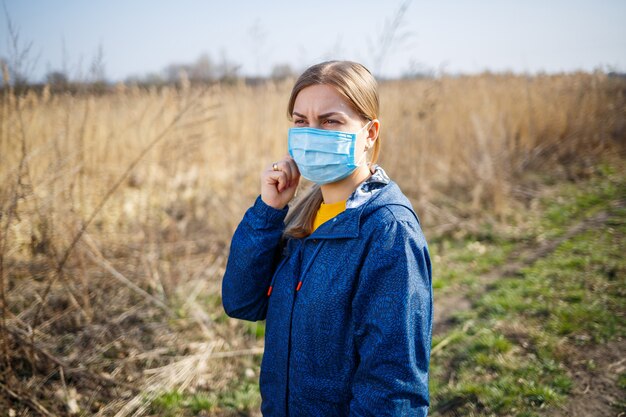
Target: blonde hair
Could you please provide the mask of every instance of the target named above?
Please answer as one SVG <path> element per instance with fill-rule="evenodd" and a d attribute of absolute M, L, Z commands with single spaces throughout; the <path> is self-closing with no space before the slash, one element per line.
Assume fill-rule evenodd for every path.
<path fill-rule="evenodd" d="M 287 109 L 288 117 L 291 120 L 297 95 L 305 88 L 314 85 L 329 85 L 335 88 L 339 94 L 343 96 L 348 104 L 364 119 L 371 121 L 378 118 L 379 106 L 377 83 L 370 71 L 359 63 L 348 61 L 326 61 L 312 66 L 303 72 L 296 82 L 292 90 Z M 320 186 L 315 184 L 308 189 L 295 203 L 290 209 L 286 219 L 286 226 L 284 235 L 287 237 L 302 238 L 312 234 L 315 216 L 323 200 Z M 373 164 L 377 161 L 380 150 L 380 137 L 374 143 L 369 163 Z"/>

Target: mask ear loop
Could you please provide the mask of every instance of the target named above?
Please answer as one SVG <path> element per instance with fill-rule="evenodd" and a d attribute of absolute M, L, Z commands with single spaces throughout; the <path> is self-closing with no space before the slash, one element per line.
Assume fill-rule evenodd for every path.
<path fill-rule="evenodd" d="M 366 145 L 362 156 L 359 160 L 359 164 L 358 162 L 357 165 L 361 166 L 361 159 L 366 158 L 367 161 L 367 154 L 371 148 L 371 146 L 369 147 Z M 378 119 L 373 119 L 367 122 L 359 131 L 359 133 L 364 129 L 369 129 L 375 120 L 377 120 Z M 369 165 L 369 162 L 367 162 L 366 165 Z"/>
<path fill-rule="evenodd" d="M 362 161 L 365 157 L 365 160 L 367 160 L 366 155 L 367 157 L 367 150 L 365 150 L 362 155 L 357 164 L 355 165 L 360 166 L 361 166 L 362 162 L 363 163 Z M 366 164 L 367 166 L 367 163 Z"/>

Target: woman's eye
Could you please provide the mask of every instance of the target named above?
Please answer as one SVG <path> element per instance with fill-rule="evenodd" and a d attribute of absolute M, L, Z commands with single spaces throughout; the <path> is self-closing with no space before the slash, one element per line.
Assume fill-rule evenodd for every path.
<path fill-rule="evenodd" d="M 303 125 L 307 122 L 306 121 L 301 119 L 298 119 L 294 120 L 294 125 L 299 126 Z"/>
<path fill-rule="evenodd" d="M 328 119 L 324 121 L 324 124 L 327 125 L 335 125 L 340 123 L 336 120 L 330 119 Z"/>

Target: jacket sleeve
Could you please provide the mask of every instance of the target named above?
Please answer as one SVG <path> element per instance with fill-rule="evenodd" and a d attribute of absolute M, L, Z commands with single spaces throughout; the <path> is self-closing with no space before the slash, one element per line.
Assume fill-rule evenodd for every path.
<path fill-rule="evenodd" d="M 353 301 L 353 323 L 355 331 L 355 341 L 359 356 L 359 363 L 352 383 L 352 400 L 350 406 L 350 416 L 427 416 L 429 402 L 428 377 L 432 324 L 432 287 L 431 266 L 427 246 L 418 222 L 393 219 L 379 228 L 380 232 L 374 234 L 359 276 L 359 282 Z"/>
<path fill-rule="evenodd" d="M 276 209 L 264 203 L 259 195 L 253 206 L 247 210 L 241 222 L 238 226 L 233 236 L 226 268 L 222 283 L 222 301 L 225 312 L 231 317 L 253 321 L 265 319 L 267 308 L 267 292 L 279 257 L 281 239 L 284 227 L 284 219 L 288 210 L 287 206 L 281 210 Z"/>

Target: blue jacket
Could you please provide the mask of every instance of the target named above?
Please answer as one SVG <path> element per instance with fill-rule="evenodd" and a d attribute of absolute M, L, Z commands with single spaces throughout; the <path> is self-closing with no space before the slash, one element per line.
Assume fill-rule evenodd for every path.
<path fill-rule="evenodd" d="M 348 198 L 346 211 L 322 225 L 306 238 L 281 240 L 287 208 L 279 211 L 265 204 L 259 196 L 253 206 L 246 212 L 233 237 L 222 287 L 223 305 L 228 316 L 253 321 L 266 319 L 265 349 L 261 366 L 260 385 L 263 415 L 272 417 L 295 416 L 426 416 L 429 404 L 428 375 L 432 325 L 432 290 L 431 267 L 427 244 L 411 204 L 394 182 L 388 179 L 382 168 L 378 167 L 376 173 Z"/>

